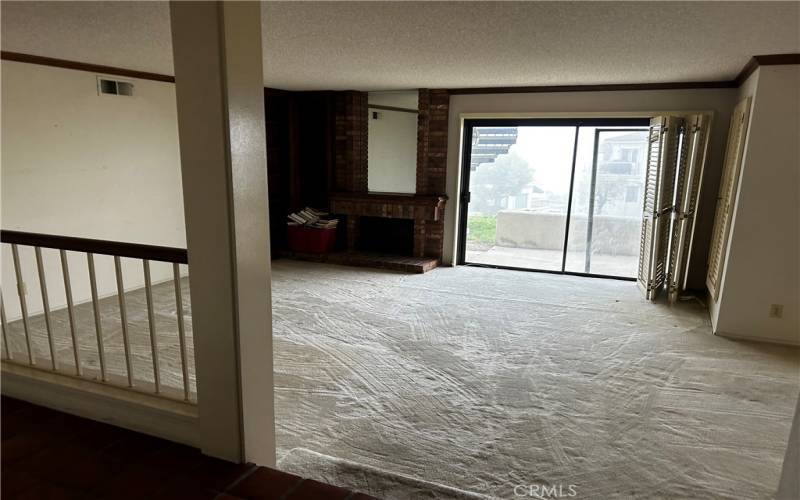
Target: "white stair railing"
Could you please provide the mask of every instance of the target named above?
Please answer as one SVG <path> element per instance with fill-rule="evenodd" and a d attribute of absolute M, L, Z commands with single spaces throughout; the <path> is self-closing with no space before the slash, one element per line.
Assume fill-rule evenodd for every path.
<path fill-rule="evenodd" d="M 4 364 L 20 365 L 164 398 L 196 404 L 196 394 L 190 374 L 194 368 L 184 309 L 181 266 L 189 264 L 186 249 L 2 230 L 0 241 L 10 247 L 18 300 L 18 316 L 10 321 L 6 314 L 7 297 L 0 295 L 0 317 L 2 325 L 2 359 Z M 123 257 L 142 261 L 143 285 L 146 307 L 147 329 L 132 331 L 129 316 L 131 294 L 142 290 L 126 290 L 122 262 Z M 41 312 L 31 317 L 24 278 L 28 274 L 20 257 L 20 247 L 32 247 L 35 255 L 36 274 L 41 292 Z M 86 253 L 89 295 L 83 304 L 75 304 L 68 251 Z M 55 249 L 59 252 L 65 308 L 52 309 L 48 283 L 59 285 L 54 276 L 47 276 L 47 267 L 41 248 Z M 153 284 L 151 266 L 152 261 L 170 263 L 172 268 L 169 279 L 174 287 L 174 304 L 155 303 L 153 289 L 161 284 Z M 95 263 L 95 255 L 113 256 L 117 308 L 114 312 L 110 296 L 102 298 L 98 291 L 98 274 Z M 113 315 L 115 320 L 118 312 L 124 362 L 114 366 L 110 363 L 107 333 L 103 327 L 103 319 Z M 157 307 L 175 307 L 175 323 L 177 338 L 177 350 L 160 344 L 168 332 L 158 332 Z M 69 342 L 59 342 L 56 336 L 56 319 L 65 316 L 69 332 Z M 149 349 L 140 349 L 135 353 L 131 341 L 140 340 L 146 334 L 149 338 Z M 76 320 L 76 308 L 86 313 L 90 302 L 92 321 L 80 322 Z M 151 365 L 151 370 L 143 370 L 134 366 L 134 358 Z M 45 344 L 46 357 L 40 356 L 35 347 L 40 343 Z M 167 357 L 169 373 L 164 374 L 160 360 Z M 63 363 L 64 348 L 70 350 L 67 363 Z M 33 328 L 43 320 L 44 331 Z M 56 262 L 48 262 L 51 273 Z M 4 289 L 10 288 L 6 282 Z"/>

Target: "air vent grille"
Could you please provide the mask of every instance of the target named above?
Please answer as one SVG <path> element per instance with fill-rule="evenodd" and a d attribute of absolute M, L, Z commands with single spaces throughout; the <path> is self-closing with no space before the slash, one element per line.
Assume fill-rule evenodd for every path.
<path fill-rule="evenodd" d="M 133 84 L 129 82 L 107 79 L 98 77 L 98 93 L 108 95 L 133 96 Z"/>

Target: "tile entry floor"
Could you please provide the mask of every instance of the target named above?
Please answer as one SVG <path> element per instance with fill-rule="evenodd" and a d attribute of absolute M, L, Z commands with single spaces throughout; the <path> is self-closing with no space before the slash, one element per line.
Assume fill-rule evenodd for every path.
<path fill-rule="evenodd" d="M 0 402 L 2 415 L 2 495 L 4 500 L 20 499 L 98 499 L 243 500 L 367 500 L 371 497 L 312 480 L 305 480 L 295 475 L 249 464 L 234 464 L 202 455 L 198 450 L 116 427 L 44 408 L 4 396 Z"/>

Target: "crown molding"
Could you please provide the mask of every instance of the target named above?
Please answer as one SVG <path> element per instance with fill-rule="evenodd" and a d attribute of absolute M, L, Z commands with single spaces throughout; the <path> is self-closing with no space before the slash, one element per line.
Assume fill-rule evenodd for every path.
<path fill-rule="evenodd" d="M 62 68 L 97 73 L 121 76 L 131 78 L 173 83 L 175 82 L 174 76 L 160 74 L 133 70 L 123 68 L 79 62 L 7 51 L 0 51 L 0 59 L 4 60 Z"/>

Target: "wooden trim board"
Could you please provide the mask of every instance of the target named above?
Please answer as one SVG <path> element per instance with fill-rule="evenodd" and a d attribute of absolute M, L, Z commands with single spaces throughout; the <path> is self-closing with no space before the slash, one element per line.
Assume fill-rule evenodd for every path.
<path fill-rule="evenodd" d="M 174 76 L 160 74 L 109 66 L 86 63 L 61 59 L 33 55 L 7 51 L 0 51 L 0 59 L 5 60 L 48 66 L 105 74 L 148 80 L 172 83 L 176 82 Z"/>
<path fill-rule="evenodd" d="M 515 93 L 540 93 L 654 90 L 737 88 L 760 66 L 800 64 L 800 54 L 790 53 L 787 54 L 754 55 L 742 69 L 735 79 L 724 81 L 678 82 L 615 84 L 575 85 L 540 86 L 496 87 L 455 88 L 447 89 L 451 95 Z M 8 51 L 0 51 L 0 59 L 56 67 L 158 81 L 174 83 L 174 76 L 115 67 L 47 57 Z M 282 89 L 269 89 L 275 91 Z"/>

